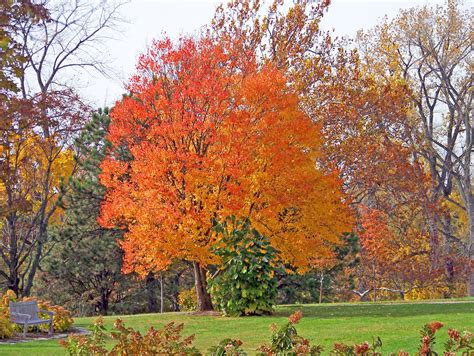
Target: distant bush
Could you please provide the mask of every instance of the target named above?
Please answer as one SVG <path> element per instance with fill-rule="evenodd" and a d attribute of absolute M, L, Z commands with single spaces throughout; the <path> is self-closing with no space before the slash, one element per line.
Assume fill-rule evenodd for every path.
<path fill-rule="evenodd" d="M 196 292 L 194 288 L 192 288 L 188 290 L 183 290 L 179 292 L 178 300 L 180 311 L 196 311 L 197 309 L 197 297 Z"/>

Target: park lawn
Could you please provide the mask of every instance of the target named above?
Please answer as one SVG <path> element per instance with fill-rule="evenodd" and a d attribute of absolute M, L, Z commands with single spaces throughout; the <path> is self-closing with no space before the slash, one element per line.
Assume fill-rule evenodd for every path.
<path fill-rule="evenodd" d="M 380 336 L 384 343 L 383 354 L 404 350 L 411 353 L 416 351 L 419 339 L 419 330 L 423 324 L 433 321 L 442 321 L 446 326 L 440 330 L 437 343 L 438 349 L 442 351 L 442 346 L 447 338 L 446 334 L 448 328 L 474 331 L 474 300 L 450 302 L 423 302 L 369 303 L 306 305 L 287 305 L 278 307 L 274 315 L 263 317 L 230 318 L 215 316 L 203 316 L 180 313 L 148 314 L 121 316 L 126 325 L 143 331 L 152 326 L 159 327 L 169 322 L 174 321 L 185 325 L 183 335 L 196 334 L 195 345 L 202 351 L 206 351 L 208 347 L 227 337 L 238 338 L 244 342 L 243 347 L 250 354 L 254 354 L 257 347 L 263 343 L 268 342 L 270 337 L 269 324 L 274 323 L 280 325 L 286 322 L 288 315 L 297 310 L 302 310 L 304 317 L 296 327 L 300 335 L 311 340 L 313 344 L 319 343 L 324 345 L 327 354 L 334 342 L 359 343 L 372 340 L 372 336 Z M 0 346 L 0 355 L 61 355 L 65 353 L 56 340 L 51 340 Z M 93 322 L 94 318 L 76 318 L 75 326 L 87 327 Z M 107 327 L 110 331 L 117 316 L 105 317 Z"/>

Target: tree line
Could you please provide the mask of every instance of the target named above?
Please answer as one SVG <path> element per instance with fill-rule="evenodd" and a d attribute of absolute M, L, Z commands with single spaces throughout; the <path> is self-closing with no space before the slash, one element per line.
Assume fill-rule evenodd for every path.
<path fill-rule="evenodd" d="M 0 87 L 2 118 L 0 129 L 0 258 L 2 285 L 20 295 L 45 294 L 86 313 L 157 311 L 161 295 L 161 307 L 179 310 L 179 292 L 195 286 L 198 310 L 212 310 L 212 276 L 217 277 L 226 253 L 220 251 L 225 237 L 215 228 L 232 216 L 248 220 L 276 251 L 272 267 L 280 302 L 395 298 L 429 298 L 474 295 L 474 267 L 473 202 L 471 182 L 472 146 L 472 17 L 462 1 L 448 0 L 444 5 L 410 8 L 347 41 L 320 29 L 321 20 L 330 7 L 329 1 L 279 1 L 239 0 L 218 6 L 212 21 L 193 37 L 156 39 L 142 55 L 121 99 L 110 109 L 92 110 L 70 82 L 75 74 L 88 69 L 109 73 L 101 46 L 121 20 L 119 2 L 49 1 L 9 0 L 1 4 Z"/>

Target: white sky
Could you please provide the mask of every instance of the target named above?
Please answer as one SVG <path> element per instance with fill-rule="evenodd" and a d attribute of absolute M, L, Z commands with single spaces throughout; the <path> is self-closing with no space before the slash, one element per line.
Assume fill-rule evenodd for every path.
<path fill-rule="evenodd" d="M 127 18 L 128 23 L 122 26 L 122 32 L 117 36 L 118 40 L 110 42 L 104 52 L 108 52 L 110 56 L 110 64 L 116 73 L 112 78 L 104 78 L 100 76 L 88 74 L 81 77 L 81 86 L 80 91 L 95 107 L 110 106 L 124 93 L 124 84 L 133 72 L 138 55 L 143 52 L 152 39 L 158 37 L 164 32 L 173 38 L 183 34 L 193 33 L 212 19 L 215 8 L 222 0 L 132 0 L 122 8 L 122 14 Z M 324 17 L 322 24 L 323 29 L 334 29 L 337 35 L 352 36 L 361 28 L 367 29 L 373 27 L 383 16 L 394 17 L 400 9 L 419 5 L 444 3 L 442 0 L 332 0 L 328 13 Z M 474 0 L 467 0 L 468 5 Z"/>

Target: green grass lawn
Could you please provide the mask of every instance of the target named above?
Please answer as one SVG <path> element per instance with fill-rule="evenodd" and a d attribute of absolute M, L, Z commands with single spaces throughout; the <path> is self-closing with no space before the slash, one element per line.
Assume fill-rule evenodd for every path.
<path fill-rule="evenodd" d="M 206 351 L 209 346 L 227 337 L 240 338 L 244 343 L 242 347 L 252 355 L 256 347 L 270 340 L 269 324 L 274 323 L 280 325 L 285 322 L 288 315 L 299 309 L 303 311 L 304 317 L 296 327 L 300 335 L 325 346 L 325 350 L 330 351 L 334 342 L 358 343 L 372 340 L 372 336 L 380 336 L 384 342 L 383 354 L 402 350 L 413 352 L 417 350 L 419 329 L 426 323 L 437 320 L 444 323 L 445 327 L 440 330 L 437 344 L 440 351 L 445 341 L 448 328 L 466 329 L 474 332 L 474 299 L 451 303 L 421 303 L 369 303 L 278 306 L 274 315 L 266 317 L 254 317 L 234 318 L 191 315 L 184 313 L 145 314 L 121 317 L 127 326 L 145 330 L 151 326 L 159 327 L 171 321 L 185 324 L 183 335 L 196 334 L 195 344 L 201 351 Z M 61 355 L 65 353 L 56 340 L 51 340 L 0 346 L 0 355 Z M 87 327 L 93 322 L 94 318 L 76 318 L 76 326 Z M 105 317 L 107 329 L 112 327 L 115 316 Z"/>

